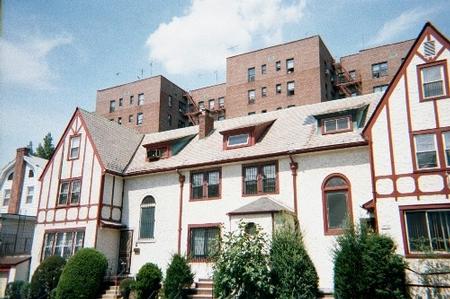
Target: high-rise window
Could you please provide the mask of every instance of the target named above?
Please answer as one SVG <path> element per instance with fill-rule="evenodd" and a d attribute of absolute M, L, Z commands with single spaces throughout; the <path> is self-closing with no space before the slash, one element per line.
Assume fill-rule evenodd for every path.
<path fill-rule="evenodd" d="M 171 95 L 169 95 L 168 98 L 168 106 L 171 107 L 172 107 L 173 104 L 172 101 L 173 100 Z"/>
<path fill-rule="evenodd" d="M 282 88 L 281 84 L 276 84 L 276 94 L 281 94 L 282 90 Z"/>
<path fill-rule="evenodd" d="M 144 94 L 142 93 L 140 94 L 138 94 L 138 101 L 137 105 L 140 106 L 144 104 Z"/>
<path fill-rule="evenodd" d="M 119 107 L 122 106 L 123 106 L 123 98 L 119 98 Z"/>
<path fill-rule="evenodd" d="M 256 81 L 255 80 L 255 68 L 253 67 L 251 68 L 249 68 L 248 71 L 248 82 Z"/>
<path fill-rule="evenodd" d="M 224 107 L 224 97 L 219 97 L 218 99 L 219 107 L 222 108 Z"/>
<path fill-rule="evenodd" d="M 209 108 L 210 110 L 214 110 L 215 108 L 215 100 L 214 99 L 210 99 L 209 102 Z"/>
<path fill-rule="evenodd" d="M 268 65 L 264 64 L 262 65 L 261 66 L 261 74 L 266 74 L 267 72 L 267 66 Z"/>
<path fill-rule="evenodd" d="M 115 100 L 111 100 L 110 102 L 109 111 L 111 113 L 115 111 L 115 102 L 116 104 Z"/>
<path fill-rule="evenodd" d="M 386 84 L 384 85 L 375 86 L 373 87 L 373 91 L 374 93 L 381 92 L 385 92 L 386 88 L 387 90 L 388 85 Z"/>
<path fill-rule="evenodd" d="M 281 61 L 276 61 L 275 65 L 275 69 L 276 71 L 280 71 L 281 69 Z"/>
<path fill-rule="evenodd" d="M 141 125 L 143 122 L 143 114 L 144 113 L 140 112 L 138 113 L 137 114 L 137 118 L 136 123 L 137 125 Z"/>
<path fill-rule="evenodd" d="M 262 87 L 261 90 L 261 95 L 262 97 L 266 97 L 267 95 L 267 87 Z"/>
<path fill-rule="evenodd" d="M 118 117 L 118 122 L 117 120 L 118 124 L 122 124 L 122 117 Z"/>
<path fill-rule="evenodd" d="M 248 103 L 254 103 L 256 98 L 256 95 L 255 90 L 249 90 L 248 93 Z"/>
<path fill-rule="evenodd" d="M 201 110 L 205 108 L 204 101 L 199 101 L 198 104 L 199 109 Z"/>
<path fill-rule="evenodd" d="M 135 96 L 131 95 L 129 100 L 129 104 L 132 105 L 134 102 L 134 97 Z"/>
<path fill-rule="evenodd" d="M 291 59 L 287 59 L 286 62 L 286 69 L 287 73 L 293 73 L 294 71 L 294 60 L 292 57 Z"/>
<path fill-rule="evenodd" d="M 134 119 L 133 114 L 130 114 L 128 118 L 129 123 L 133 123 Z"/>
<path fill-rule="evenodd" d="M 379 78 L 385 76 L 387 76 L 388 72 L 388 63 L 386 62 L 380 62 L 382 63 L 372 64 L 372 77 L 375 78 Z"/>
<path fill-rule="evenodd" d="M 172 126 L 172 115 L 170 114 L 168 114 L 168 126 L 172 127 L 170 126 Z"/>
<path fill-rule="evenodd" d="M 295 82 L 293 81 L 289 81 L 291 82 L 287 82 L 287 96 L 291 96 L 295 94 Z"/>

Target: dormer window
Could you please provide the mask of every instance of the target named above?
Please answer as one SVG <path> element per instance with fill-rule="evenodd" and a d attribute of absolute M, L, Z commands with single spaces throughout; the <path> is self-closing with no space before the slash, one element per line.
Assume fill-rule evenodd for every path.
<path fill-rule="evenodd" d="M 162 147 L 148 148 L 147 149 L 147 160 L 150 161 L 155 161 L 160 159 L 167 158 L 170 156 L 169 146 L 160 146 Z"/>
<path fill-rule="evenodd" d="M 165 159 L 174 156 L 180 152 L 196 135 L 194 133 L 193 135 L 189 135 L 181 137 L 175 139 L 163 140 L 156 142 L 145 144 L 143 146 L 146 150 L 146 161 L 149 162 L 156 161 L 160 159 Z M 184 126 L 184 121 L 181 125 Z"/>
<path fill-rule="evenodd" d="M 351 116 L 345 116 L 338 117 L 323 119 L 322 122 L 322 134 L 328 134 L 344 132 L 351 131 L 352 129 L 352 125 Z"/>
<path fill-rule="evenodd" d="M 244 146 L 248 145 L 250 138 L 249 132 L 244 134 L 230 135 L 227 140 L 227 147 Z"/>
<path fill-rule="evenodd" d="M 224 150 L 229 150 L 244 147 L 251 146 L 258 142 L 267 130 L 273 123 L 273 119 L 272 121 L 262 122 L 264 123 L 255 124 L 245 127 L 236 128 L 225 131 L 220 132 L 223 136 L 223 144 Z"/>

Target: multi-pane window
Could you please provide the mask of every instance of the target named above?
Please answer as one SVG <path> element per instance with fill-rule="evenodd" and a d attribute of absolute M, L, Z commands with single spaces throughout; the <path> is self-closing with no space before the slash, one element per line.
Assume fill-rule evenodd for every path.
<path fill-rule="evenodd" d="M 119 98 L 119 107 L 123 106 L 123 98 Z"/>
<path fill-rule="evenodd" d="M 323 120 L 322 129 L 323 129 L 322 133 L 325 134 L 341 132 L 350 130 L 351 128 L 351 117 L 349 116 L 345 116 L 341 117 L 337 117 Z"/>
<path fill-rule="evenodd" d="M 277 167 L 275 162 L 271 162 L 266 164 L 245 166 L 243 168 L 243 180 L 244 184 L 243 189 L 243 194 L 248 195 L 264 193 L 277 193 Z"/>
<path fill-rule="evenodd" d="M 198 102 L 199 109 L 201 110 L 205 108 L 204 103 L 204 101 L 199 101 L 201 102 Z"/>
<path fill-rule="evenodd" d="M 81 136 L 79 135 L 74 136 L 70 137 L 69 155 L 69 159 L 76 159 L 79 157 L 80 147 Z"/>
<path fill-rule="evenodd" d="M 144 95 L 143 93 L 140 94 L 138 94 L 138 100 L 137 105 L 140 106 L 144 104 L 144 98 L 145 100 Z"/>
<path fill-rule="evenodd" d="M 172 107 L 173 103 L 173 99 L 171 95 L 169 95 L 168 98 L 168 106 L 171 107 Z"/>
<path fill-rule="evenodd" d="M 209 102 L 209 108 L 210 110 L 214 110 L 215 106 L 215 100 L 214 99 L 210 99 Z"/>
<path fill-rule="evenodd" d="M 267 66 L 268 65 L 264 64 L 262 65 L 261 66 L 261 74 L 266 74 L 267 72 Z"/>
<path fill-rule="evenodd" d="M 218 99 L 219 107 L 222 108 L 224 107 L 224 99 L 225 101 L 224 97 L 219 97 Z"/>
<path fill-rule="evenodd" d="M 141 125 L 143 122 L 143 114 L 144 113 L 140 112 L 138 113 L 137 114 L 136 124 L 138 125 Z"/>
<path fill-rule="evenodd" d="M 287 95 L 290 96 L 291 96 L 295 94 L 295 82 L 293 81 L 289 81 L 291 82 L 287 82 Z"/>
<path fill-rule="evenodd" d="M 445 94 L 444 85 L 444 65 L 435 65 L 433 66 L 425 67 L 421 69 L 422 83 L 422 92 L 423 98 L 430 98 L 442 96 Z"/>
<path fill-rule="evenodd" d="M 249 90 L 248 93 L 248 101 L 249 103 L 253 103 L 255 102 L 256 96 L 255 90 Z"/>
<path fill-rule="evenodd" d="M 9 204 L 10 199 L 11 195 L 11 190 L 9 189 L 5 189 L 3 195 L 3 206 L 8 206 Z"/>
<path fill-rule="evenodd" d="M 115 102 L 116 104 L 115 100 L 111 100 L 110 102 L 109 111 L 110 113 L 115 111 Z"/>
<path fill-rule="evenodd" d="M 419 252 L 430 252 L 450 253 L 450 210 L 412 210 L 404 212 L 408 244 L 407 245 L 410 253 Z"/>
<path fill-rule="evenodd" d="M 191 174 L 191 197 L 193 200 L 198 199 L 216 198 L 220 197 L 220 170 L 208 170 L 210 171 L 195 172 Z"/>
<path fill-rule="evenodd" d="M 276 94 L 281 94 L 282 90 L 282 88 L 281 84 L 276 84 Z"/>
<path fill-rule="evenodd" d="M 42 260 L 50 256 L 55 255 L 60 256 L 66 259 L 74 254 L 83 247 L 84 239 L 84 231 L 69 231 L 65 232 L 53 232 L 45 233 L 44 240 L 43 253 Z"/>
<path fill-rule="evenodd" d="M 349 185 L 343 177 L 339 176 L 333 176 L 327 179 L 324 185 L 323 192 L 324 199 L 323 197 L 325 224 L 325 233 L 341 232 L 349 220 L 351 208 L 349 194 Z"/>
<path fill-rule="evenodd" d="M 267 95 L 267 87 L 262 87 L 261 90 L 261 95 L 262 97 L 266 97 Z"/>
<path fill-rule="evenodd" d="M 275 65 L 275 69 L 276 71 L 280 71 L 281 69 L 281 61 L 276 61 Z"/>
<path fill-rule="evenodd" d="M 27 186 L 26 201 L 27 205 L 28 204 L 32 203 L 34 195 L 34 186 Z"/>
<path fill-rule="evenodd" d="M 253 67 L 251 68 L 249 68 L 248 71 L 248 82 L 256 81 L 255 80 L 255 68 Z"/>
<path fill-rule="evenodd" d="M 418 169 L 434 168 L 438 166 L 437 157 L 435 134 L 422 134 L 420 135 L 415 135 L 414 137 L 415 143 L 416 157 L 416 161 Z"/>
<path fill-rule="evenodd" d="M 155 205 L 156 207 L 155 199 L 151 196 L 146 196 L 141 203 L 140 225 L 139 234 L 139 239 L 154 239 L 155 215 Z"/>
<path fill-rule="evenodd" d="M 286 62 L 286 67 L 287 73 L 291 73 L 294 72 L 294 60 L 292 57 L 291 59 L 287 59 Z"/>
<path fill-rule="evenodd" d="M 250 136 L 249 133 L 243 133 L 241 134 L 231 135 L 227 137 L 227 147 L 233 147 L 245 145 L 248 145 L 250 140 Z"/>
<path fill-rule="evenodd" d="M 444 134 L 443 132 L 444 144 L 444 148 L 446 160 L 446 164 L 449 168 L 450 166 L 450 132 L 445 132 Z"/>
<path fill-rule="evenodd" d="M 385 76 L 387 76 L 388 72 L 388 63 L 386 62 L 380 62 L 382 63 L 372 64 L 372 77 L 375 78 L 379 78 Z"/>
<path fill-rule="evenodd" d="M 62 181 L 60 184 L 59 192 L 58 197 L 58 205 L 67 205 L 69 204 L 74 205 L 79 204 L 80 200 L 81 188 L 81 181 L 80 179 L 76 179 L 74 180 L 66 181 Z"/>
<path fill-rule="evenodd" d="M 381 92 L 385 92 L 386 88 L 387 90 L 388 85 L 386 84 L 384 85 L 375 86 L 373 87 L 373 91 L 374 93 Z"/>
<path fill-rule="evenodd" d="M 189 234 L 190 238 L 189 247 L 189 256 L 192 258 L 207 258 L 213 255 L 216 248 L 219 235 L 220 231 L 218 227 L 202 227 L 200 228 L 190 228 Z"/>

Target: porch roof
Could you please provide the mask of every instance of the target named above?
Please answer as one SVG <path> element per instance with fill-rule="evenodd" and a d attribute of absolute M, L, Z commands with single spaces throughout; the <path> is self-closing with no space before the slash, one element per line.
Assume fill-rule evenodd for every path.
<path fill-rule="evenodd" d="M 272 199 L 268 197 L 262 197 L 258 199 L 235 210 L 228 213 L 229 216 L 237 215 L 252 214 L 261 214 L 277 212 L 282 212 L 295 213 L 291 209 Z"/>

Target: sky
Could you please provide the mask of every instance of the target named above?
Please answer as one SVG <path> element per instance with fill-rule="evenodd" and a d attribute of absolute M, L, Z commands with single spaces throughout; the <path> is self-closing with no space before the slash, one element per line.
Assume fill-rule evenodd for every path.
<path fill-rule="evenodd" d="M 117 0 L 38 1 L 4 0 L 1 9 L 0 62 L 0 168 L 15 156 L 15 148 L 26 146 L 31 141 L 35 149 L 47 132 L 51 133 L 56 144 L 76 107 L 95 111 L 96 90 L 154 75 L 162 74 L 178 85 L 188 90 L 225 81 L 225 62 L 226 57 L 256 49 L 319 34 L 335 58 L 370 47 L 415 38 L 426 21 L 431 21 L 445 36 L 450 36 L 450 1 L 381 0 L 337 1 L 313 0 L 146 0 L 121 1 Z"/>

